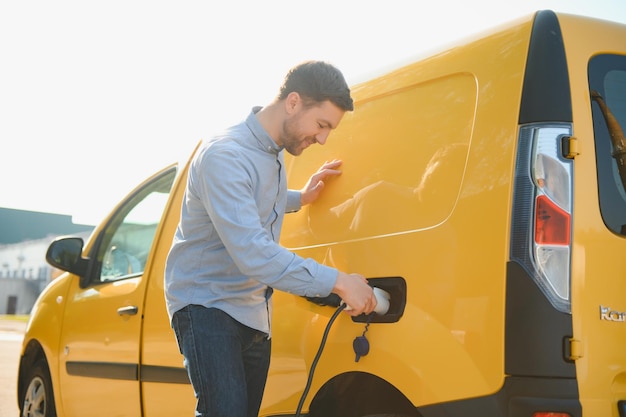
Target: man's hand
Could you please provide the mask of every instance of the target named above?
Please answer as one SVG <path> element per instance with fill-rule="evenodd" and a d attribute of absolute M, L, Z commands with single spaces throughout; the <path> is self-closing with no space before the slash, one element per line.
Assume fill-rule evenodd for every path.
<path fill-rule="evenodd" d="M 336 169 L 342 164 L 342 160 L 335 160 L 324 163 L 320 169 L 312 175 L 304 187 L 300 190 L 301 196 L 301 205 L 304 206 L 313 202 L 318 198 L 325 185 L 324 180 L 331 176 L 337 176 L 341 174 L 341 170 Z"/>
<path fill-rule="evenodd" d="M 349 274 L 339 271 L 335 285 L 332 292 L 337 294 L 350 308 L 350 310 L 343 310 L 351 316 L 357 316 L 363 313 L 368 314 L 376 309 L 377 301 L 372 288 L 364 277 L 359 274 Z"/>

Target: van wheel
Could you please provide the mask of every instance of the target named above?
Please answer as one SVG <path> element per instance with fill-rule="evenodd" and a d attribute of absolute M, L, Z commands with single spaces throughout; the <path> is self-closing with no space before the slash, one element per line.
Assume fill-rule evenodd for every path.
<path fill-rule="evenodd" d="M 24 398 L 20 399 L 21 407 L 21 417 L 56 417 L 56 413 L 52 385 L 49 370 L 45 360 L 40 360 L 28 371 L 27 383 L 27 387 L 24 393 Z"/>

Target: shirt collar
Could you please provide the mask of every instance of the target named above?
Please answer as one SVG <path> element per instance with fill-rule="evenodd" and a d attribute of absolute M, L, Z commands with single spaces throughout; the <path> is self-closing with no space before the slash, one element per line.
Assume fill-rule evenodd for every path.
<path fill-rule="evenodd" d="M 263 127 L 256 116 L 256 113 L 263 108 L 260 106 L 255 106 L 247 118 L 245 122 L 248 127 L 257 140 L 262 149 L 270 153 L 277 154 L 282 151 L 283 147 L 276 144 L 275 142 Z"/>

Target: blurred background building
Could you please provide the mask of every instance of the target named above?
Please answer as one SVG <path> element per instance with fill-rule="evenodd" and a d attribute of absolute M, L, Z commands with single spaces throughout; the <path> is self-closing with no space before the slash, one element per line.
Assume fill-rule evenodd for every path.
<path fill-rule="evenodd" d="M 0 208 L 0 314 L 29 314 L 34 303 L 39 294 L 59 273 L 46 262 L 45 255 L 49 244 L 57 237 L 67 235 L 82 236 L 85 240 L 93 230 L 94 226 L 88 225 L 74 224 L 70 215 L 64 215 L 20 210 L 4 208 Z"/>

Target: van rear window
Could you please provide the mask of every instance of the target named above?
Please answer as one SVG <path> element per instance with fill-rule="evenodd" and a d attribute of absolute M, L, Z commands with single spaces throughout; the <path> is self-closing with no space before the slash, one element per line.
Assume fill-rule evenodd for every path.
<path fill-rule="evenodd" d="M 592 58 L 589 64 L 589 79 L 598 175 L 598 186 L 601 212 L 604 221 L 608 228 L 615 233 L 626 236 L 626 138 L 624 134 L 626 127 L 626 56 L 609 54 L 603 54 Z"/>

